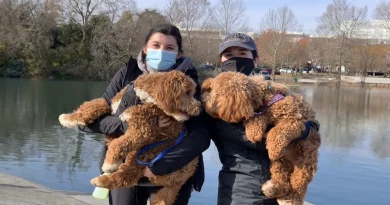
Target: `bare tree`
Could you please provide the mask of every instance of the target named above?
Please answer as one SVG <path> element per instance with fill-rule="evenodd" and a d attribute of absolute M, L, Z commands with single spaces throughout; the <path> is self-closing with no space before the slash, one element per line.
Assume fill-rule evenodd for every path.
<path fill-rule="evenodd" d="M 193 34 L 202 30 L 205 23 L 208 19 L 208 10 L 211 3 L 207 0 L 170 0 L 165 10 L 165 14 L 167 15 L 170 22 L 178 26 L 182 29 L 185 42 L 190 54 L 193 54 L 195 49 L 194 41 L 195 36 Z"/>
<path fill-rule="evenodd" d="M 199 29 L 203 26 L 203 22 L 207 17 L 207 11 L 211 3 L 207 0 L 170 0 L 165 10 L 165 13 L 168 17 L 170 22 L 180 27 L 186 31 L 190 31 L 194 29 Z"/>
<path fill-rule="evenodd" d="M 183 17 L 183 11 L 180 10 L 181 5 L 179 0 L 172 0 L 168 2 L 166 8 L 164 9 L 164 13 L 167 17 L 170 22 L 171 23 L 175 25 L 180 25 L 181 22 Z"/>
<path fill-rule="evenodd" d="M 341 67 L 344 66 L 344 56 L 347 51 L 350 47 L 348 40 L 357 36 L 359 30 L 363 28 L 367 24 L 366 18 L 367 10 L 367 6 L 360 8 L 352 5 L 346 0 L 333 0 L 333 3 L 327 6 L 327 9 L 322 15 L 319 19 L 319 25 L 317 29 L 319 33 L 326 33 L 330 35 L 336 39 L 338 43 L 337 47 L 338 53 L 338 74 L 341 75 Z"/>
<path fill-rule="evenodd" d="M 297 31 L 300 29 L 300 25 L 298 23 L 294 13 L 288 6 L 284 6 L 277 9 L 270 9 L 267 14 L 265 14 L 261 21 L 261 25 L 260 26 L 263 34 L 267 36 L 267 37 L 259 47 L 265 50 L 263 51 L 267 53 L 272 57 L 268 59 L 271 61 L 269 62 L 272 66 L 273 71 L 272 74 L 275 81 L 275 70 L 277 66 L 281 64 L 282 59 L 280 57 L 281 52 L 287 41 L 288 41 L 287 34 L 288 31 Z"/>
<path fill-rule="evenodd" d="M 375 12 L 375 16 L 378 20 L 382 20 L 384 28 L 385 27 L 390 33 L 390 1 L 381 1 L 377 6 Z"/>
<path fill-rule="evenodd" d="M 102 13 L 107 15 L 111 17 L 110 18 L 112 22 L 116 22 L 119 18 L 121 15 L 123 11 L 135 11 L 136 9 L 136 2 L 133 0 L 104 0 L 106 1 L 102 2 L 102 9 L 104 9 L 105 10 L 101 11 Z"/>
<path fill-rule="evenodd" d="M 237 31 L 237 29 L 241 30 L 241 28 L 246 28 L 246 23 L 247 21 L 245 13 L 246 11 L 246 7 L 243 0 L 219 0 L 219 1 L 216 7 L 213 12 L 213 19 L 216 25 L 221 29 L 222 33 L 226 35 L 227 34 L 231 32 Z"/>
<path fill-rule="evenodd" d="M 79 48 L 79 52 L 82 52 L 84 50 L 87 33 L 89 22 L 89 20 L 93 14 L 94 14 L 98 11 L 100 6 L 103 4 L 103 0 L 63 0 L 62 3 L 62 11 L 66 16 L 68 20 L 77 20 L 81 24 L 82 36 L 82 37 Z"/>

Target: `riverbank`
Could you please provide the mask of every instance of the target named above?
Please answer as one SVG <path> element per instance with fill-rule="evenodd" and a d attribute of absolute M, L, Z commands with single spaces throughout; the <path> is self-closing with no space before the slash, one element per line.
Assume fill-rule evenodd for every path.
<path fill-rule="evenodd" d="M 34 183 L 11 175 L 0 172 L 0 205 L 32 205 L 30 204 L 39 205 L 107 205 L 109 200 L 100 200 L 93 198 L 90 194 L 84 193 L 71 192 L 59 191 L 52 190 L 43 186 Z"/>
<path fill-rule="evenodd" d="M 307 74 L 301 75 L 294 75 L 288 74 L 287 76 L 281 75 L 275 76 L 275 82 L 280 83 L 284 83 L 291 87 L 298 86 L 306 84 L 317 85 L 325 85 L 330 86 L 335 85 L 339 83 L 343 86 L 352 87 L 364 87 L 385 88 L 390 88 L 390 78 L 376 77 L 367 77 L 363 78 L 355 76 L 341 76 L 341 80 L 337 80 L 335 76 L 328 75 L 324 74 L 318 75 Z"/>

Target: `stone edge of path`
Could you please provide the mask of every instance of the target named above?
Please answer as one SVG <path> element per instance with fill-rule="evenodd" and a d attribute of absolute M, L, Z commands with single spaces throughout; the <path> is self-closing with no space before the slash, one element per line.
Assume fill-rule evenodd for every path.
<path fill-rule="evenodd" d="M 48 204 L 47 201 L 52 201 L 56 204 L 63 205 L 61 204 L 94 205 L 108 205 L 108 199 L 103 200 L 95 199 L 91 194 L 87 193 L 68 191 L 59 190 L 55 190 L 48 188 L 36 183 L 29 181 L 25 179 L 8 174 L 4 173 L 0 171 L 0 196 L 5 195 L 5 200 L 0 200 L 0 205 L 6 205 L 15 204 L 13 200 L 21 200 L 20 196 L 24 196 L 29 197 L 34 197 L 34 200 L 42 202 L 31 202 L 31 204 Z M 36 192 L 40 192 L 36 196 L 31 196 L 31 194 Z M 305 201 L 304 205 L 315 205 Z M 11 192 L 7 192 L 7 188 L 3 188 L 8 186 L 8 189 L 11 189 Z M 12 191 L 18 191 L 17 193 L 13 193 Z M 38 198 L 46 197 L 42 200 Z M 28 204 L 27 202 L 21 204 Z"/>
<path fill-rule="evenodd" d="M 7 204 L 5 205 L 12 204 L 57 204 L 59 205 L 66 204 L 89 205 L 87 204 L 100 205 L 108 205 L 108 199 L 102 200 L 96 199 L 87 193 L 83 193 L 66 191 L 53 190 L 36 183 L 29 181 L 19 177 L 4 173 L 0 171 L 0 196 L 4 199 L 0 201 L 0 205 Z"/>

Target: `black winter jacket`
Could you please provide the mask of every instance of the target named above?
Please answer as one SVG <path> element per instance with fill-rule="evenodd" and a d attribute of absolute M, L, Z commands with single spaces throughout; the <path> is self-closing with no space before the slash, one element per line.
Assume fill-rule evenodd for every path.
<path fill-rule="evenodd" d="M 234 124 L 225 122 L 219 119 L 215 119 L 208 115 L 208 122 L 212 139 L 218 150 L 220 160 L 223 166 L 219 173 L 218 201 L 217 205 L 243 205 L 241 204 L 252 205 L 258 204 L 261 205 L 276 205 L 278 204 L 275 199 L 269 199 L 262 192 L 261 187 L 270 177 L 270 163 L 264 142 L 253 144 L 245 137 L 245 129 L 242 123 Z"/>
<path fill-rule="evenodd" d="M 207 116 L 207 122 L 212 139 L 218 150 L 220 160 L 223 166 L 219 173 L 218 201 L 217 205 L 253 205 L 257 204 L 262 205 L 278 205 L 277 201 L 266 197 L 260 188 L 266 181 L 270 179 L 270 162 L 264 141 L 254 144 L 249 141 L 245 134 L 245 128 L 242 123 L 233 124 Z M 310 126 L 318 130 L 317 125 L 309 121 L 305 124 L 307 129 L 297 140 L 305 139 L 309 135 Z"/>
<path fill-rule="evenodd" d="M 175 147 L 161 159 L 149 167 L 153 174 L 158 175 L 163 175 L 168 174 L 181 168 L 197 157 L 199 157 L 199 163 L 195 174 L 193 178 L 194 182 L 194 188 L 196 191 L 200 191 L 204 181 L 204 167 L 202 153 L 210 146 L 210 136 L 203 119 L 204 115 L 203 112 L 200 116 L 190 118 L 185 124 L 189 133 L 180 144 Z M 137 104 L 137 99 L 134 90 L 130 88 L 123 95 L 121 103 L 115 116 L 109 115 L 104 117 L 85 127 L 79 128 L 83 131 L 96 133 L 121 135 L 127 130 L 127 124 L 121 121 L 118 117 L 126 108 Z M 111 100 L 117 93 L 143 73 L 137 64 L 137 60 L 131 57 L 130 58 L 126 67 L 116 73 L 103 96 L 109 104 Z M 185 57 L 181 57 L 177 62 L 173 69 L 180 70 L 193 79 L 197 85 L 195 97 L 199 99 L 200 92 L 200 88 L 197 71 L 192 65 L 192 62 L 189 67 L 188 61 Z M 144 178 L 139 185 L 145 184 Z M 182 66 L 185 60 L 187 61 L 186 66 Z M 106 151 L 104 151 L 102 156 L 104 157 Z"/>

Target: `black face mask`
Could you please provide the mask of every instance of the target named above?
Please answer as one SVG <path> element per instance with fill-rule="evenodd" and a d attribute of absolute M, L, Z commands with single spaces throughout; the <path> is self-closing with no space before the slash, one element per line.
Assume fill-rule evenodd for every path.
<path fill-rule="evenodd" d="M 224 72 L 229 71 L 238 72 L 242 73 L 246 75 L 250 75 L 254 68 L 254 63 L 253 59 L 247 58 L 238 57 L 234 57 L 221 63 L 221 71 Z"/>

